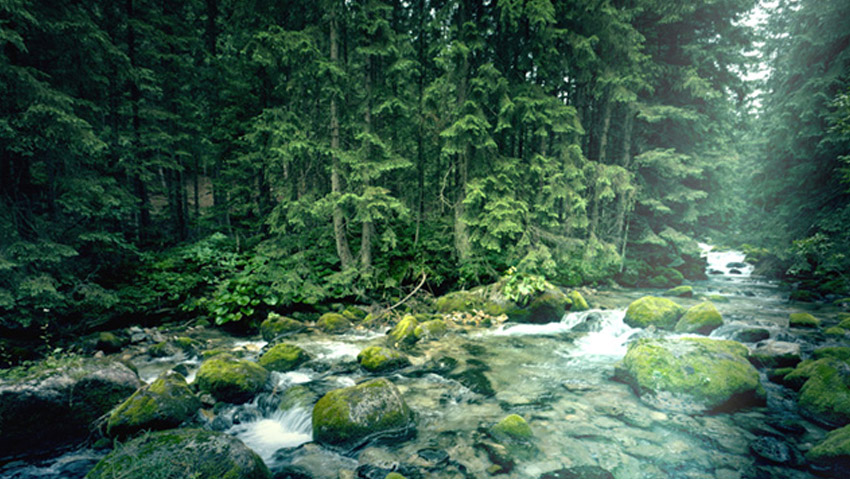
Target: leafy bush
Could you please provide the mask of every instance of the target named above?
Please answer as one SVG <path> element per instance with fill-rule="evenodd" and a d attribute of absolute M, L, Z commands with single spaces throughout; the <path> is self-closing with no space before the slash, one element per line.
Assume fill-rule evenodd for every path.
<path fill-rule="evenodd" d="M 515 267 L 510 267 L 505 275 L 506 280 L 502 288 L 502 292 L 506 298 L 520 306 L 525 306 L 538 294 L 542 292 L 546 289 L 546 279 L 542 276 L 527 273 L 517 272 Z"/>

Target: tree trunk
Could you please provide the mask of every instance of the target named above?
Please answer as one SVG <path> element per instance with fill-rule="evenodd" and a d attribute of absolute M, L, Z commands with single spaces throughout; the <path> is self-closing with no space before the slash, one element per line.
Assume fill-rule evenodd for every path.
<path fill-rule="evenodd" d="M 141 139 L 140 134 L 140 121 L 139 106 L 141 94 L 135 78 L 130 78 L 129 83 L 131 110 L 132 148 L 136 163 L 133 175 L 134 191 L 138 202 L 137 233 L 138 241 L 143 244 L 148 238 L 148 231 L 151 225 L 151 218 L 149 208 L 149 198 L 146 186 L 139 171 L 143 168 L 140 152 Z M 127 38 L 128 58 L 131 70 L 135 71 L 137 67 L 136 43 L 134 23 L 135 19 L 134 0 L 126 0 L 125 4 L 127 20 Z"/>
<path fill-rule="evenodd" d="M 371 247 L 373 224 L 369 219 L 362 223 L 360 256 L 361 266 L 364 271 L 371 269 L 372 257 Z M 365 80 L 366 106 L 364 114 L 365 129 L 368 135 L 372 133 L 371 97 L 372 93 L 372 84 L 371 80 L 372 68 L 372 58 L 368 56 L 365 68 Z M 364 176 L 364 194 L 370 187 L 370 180 L 367 172 Z M 366 151 L 367 161 L 371 159 L 371 145 Z"/>
<path fill-rule="evenodd" d="M 330 102 L 331 155 L 332 159 L 331 178 L 331 189 L 335 202 L 332 215 L 335 241 L 337 252 L 341 263 L 341 267 L 344 271 L 353 265 L 353 258 L 349 248 L 346 232 L 345 223 L 342 210 L 338 203 L 338 199 L 342 192 L 340 172 L 341 166 L 338 156 L 340 145 L 340 128 L 337 110 L 336 98 L 332 94 Z M 336 16 L 332 13 L 330 24 L 330 61 L 335 64 L 338 60 L 338 26 Z"/>
<path fill-rule="evenodd" d="M 457 193 L 454 205 L 454 222 L 455 250 L 460 260 L 466 260 L 470 255 L 470 246 L 467 226 L 464 221 L 465 211 L 466 186 L 468 179 L 469 158 L 472 152 L 472 146 L 467 144 L 462 152 L 456 155 L 456 181 Z M 457 106 L 459 110 L 459 115 L 463 115 L 467 96 L 468 78 L 470 65 L 468 55 L 464 55 L 458 70 Z M 458 21 L 459 31 L 463 32 L 463 26 L 466 21 L 466 5 L 463 1 L 459 8 Z M 465 41 L 465 37 L 460 40 Z"/>

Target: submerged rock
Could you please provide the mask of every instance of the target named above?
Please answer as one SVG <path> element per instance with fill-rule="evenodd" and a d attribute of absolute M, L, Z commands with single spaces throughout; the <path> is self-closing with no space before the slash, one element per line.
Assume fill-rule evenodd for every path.
<path fill-rule="evenodd" d="M 624 319 L 625 324 L 634 327 L 647 328 L 645 327 L 653 326 L 659 329 L 672 330 L 685 311 L 683 307 L 672 301 L 670 299 L 650 296 L 645 296 L 631 303 L 626 312 Z"/>
<path fill-rule="evenodd" d="M 410 365 L 410 361 L 403 354 L 398 351 L 383 347 L 377 346 L 371 346 L 363 350 L 358 354 L 357 359 L 358 363 L 365 369 L 371 372 L 384 372 L 402 368 Z"/>
<path fill-rule="evenodd" d="M 103 459 L 87 474 L 86 479 L 136 479 L 169 478 L 214 479 L 224 478 L 233 479 L 271 479 L 271 474 L 259 456 L 248 448 L 238 439 L 228 434 L 196 429 L 180 429 L 157 432 L 145 435 L 127 443 L 112 452 Z"/>
<path fill-rule="evenodd" d="M 22 374 L 19 378 L 0 381 L 0 459 L 30 454 L 39 454 L 68 445 L 85 437 L 96 420 L 136 391 L 142 385 L 135 371 L 123 363 L 109 360 L 80 360 L 70 360 L 61 367 L 41 369 Z"/>
<path fill-rule="evenodd" d="M 295 368 L 310 359 L 308 355 L 301 347 L 292 344 L 280 343 L 274 346 L 264 353 L 258 360 L 258 364 L 269 371 L 283 372 L 287 372 Z"/>
<path fill-rule="evenodd" d="M 716 308 L 711 302 L 703 302 L 688 309 L 675 325 L 674 331 L 681 333 L 697 333 L 707 335 L 715 329 L 723 325 L 723 320 L 721 315 Z"/>
<path fill-rule="evenodd" d="M 270 342 L 280 337 L 283 337 L 301 332 L 305 330 L 306 326 L 302 323 L 291 318 L 282 316 L 275 313 L 269 313 L 267 319 L 261 323 L 260 328 L 261 335 L 264 340 Z"/>
<path fill-rule="evenodd" d="M 384 438 L 407 438 L 415 429 L 414 415 L 393 383 L 384 378 L 379 378 L 350 387 L 331 391 L 324 395 L 315 405 L 312 413 L 313 437 L 315 441 L 339 450 L 350 451 L 373 439 Z"/>
<path fill-rule="evenodd" d="M 112 437 L 126 437 L 143 430 L 162 430 L 176 427 L 194 415 L 201 406 L 201 402 L 192 392 L 182 375 L 172 372 L 166 372 L 148 386 L 144 386 L 113 410 L 107 421 L 107 434 Z"/>
<path fill-rule="evenodd" d="M 749 350 L 741 344 L 733 341 L 702 338 L 682 338 L 678 339 L 641 339 L 629 345 L 625 358 L 616 368 L 616 378 L 630 385 L 644 401 L 656 407 L 687 412 L 706 412 L 734 409 L 764 402 L 765 392 L 759 381 L 759 374 L 746 358 Z"/>
<path fill-rule="evenodd" d="M 820 471 L 830 473 L 833 477 L 840 478 L 850 477 L 850 426 L 846 426 L 832 431 L 827 434 L 824 440 L 817 444 L 806 453 L 806 458 Z"/>
<path fill-rule="evenodd" d="M 195 383 L 199 390 L 210 393 L 217 400 L 234 403 L 241 403 L 246 402 L 255 396 L 264 386 L 269 377 L 269 372 L 261 366 L 248 360 L 237 359 L 227 354 L 219 354 L 203 362 L 197 373 Z"/>

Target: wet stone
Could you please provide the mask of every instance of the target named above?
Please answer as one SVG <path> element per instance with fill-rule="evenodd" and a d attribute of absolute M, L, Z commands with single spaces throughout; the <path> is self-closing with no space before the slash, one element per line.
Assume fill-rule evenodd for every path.
<path fill-rule="evenodd" d="M 417 450 L 417 456 L 429 467 L 438 467 L 447 464 L 450 458 L 449 454 L 445 451 L 441 449 L 427 448 Z"/>
<path fill-rule="evenodd" d="M 799 459 L 790 446 L 777 438 L 770 436 L 763 436 L 755 439 L 750 445 L 750 450 L 756 455 L 762 459 L 774 464 L 785 464 L 794 465 L 799 462 Z"/>
<path fill-rule="evenodd" d="M 562 469 L 544 474 L 539 479 L 615 479 L 612 473 L 598 466 L 578 466 L 576 467 Z"/>

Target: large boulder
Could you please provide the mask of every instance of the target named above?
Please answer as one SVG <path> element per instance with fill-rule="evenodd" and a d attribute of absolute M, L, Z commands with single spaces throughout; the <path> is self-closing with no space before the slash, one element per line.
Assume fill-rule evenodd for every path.
<path fill-rule="evenodd" d="M 850 365 L 845 361 L 831 357 L 825 357 L 821 359 L 804 361 L 793 371 L 785 376 L 785 383 L 794 388 L 802 385 L 798 399 L 799 410 L 805 416 L 817 422 L 831 427 L 842 426 L 850 424 Z"/>
<path fill-rule="evenodd" d="M 107 435 L 114 437 L 126 437 L 143 430 L 162 430 L 176 427 L 193 416 L 201 408 L 201 402 L 191 391 L 185 379 L 181 374 L 174 372 L 166 372 L 149 385 L 141 388 L 112 411 L 107 421 Z"/>
<path fill-rule="evenodd" d="M 380 346 L 370 346 L 361 351 L 357 357 L 358 363 L 365 369 L 371 372 L 385 372 L 409 366 L 410 362 L 406 356 L 398 351 Z"/>
<path fill-rule="evenodd" d="M 243 403 L 253 398 L 265 385 L 270 373 L 260 365 L 250 361 L 236 358 L 228 354 L 219 354 L 203 362 L 197 372 L 195 382 L 199 390 L 210 393 L 217 400 L 234 403 Z"/>
<path fill-rule="evenodd" d="M 834 430 L 828 433 L 824 439 L 813 447 L 806 453 L 806 457 L 815 467 L 821 471 L 830 473 L 833 477 L 840 478 L 850 477 L 850 426 L 846 426 L 839 429 Z"/>
<path fill-rule="evenodd" d="M 309 356 L 303 349 L 296 345 L 284 343 L 278 343 L 261 355 L 258 361 L 259 365 L 270 371 L 287 372 L 295 368 L 308 360 Z"/>
<path fill-rule="evenodd" d="M 559 321 L 563 318 L 566 311 L 570 306 L 574 306 L 571 299 L 567 297 L 564 293 L 555 288 L 548 288 L 532 299 L 528 304 L 524 318 L 524 322 L 539 324 Z M 582 310 L 580 304 L 576 311 Z"/>
<path fill-rule="evenodd" d="M 685 311 L 683 307 L 669 299 L 651 296 L 645 296 L 631 303 L 628 308 L 624 318 L 624 322 L 631 327 L 639 327 L 644 328 L 653 326 L 659 329 L 672 330 Z"/>
<path fill-rule="evenodd" d="M 316 326 L 325 333 L 334 334 L 338 334 L 348 332 L 352 327 L 352 323 L 346 317 L 341 314 L 332 312 L 323 314 L 317 321 Z"/>
<path fill-rule="evenodd" d="M 92 360 L 75 359 L 58 368 L 43 368 L 37 371 L 21 372 L 17 378 L 0 380 L 0 460 L 13 457 L 47 452 L 76 442 L 87 436 L 95 421 L 136 391 L 142 384 L 134 370 L 122 363 L 110 360 Z"/>
<path fill-rule="evenodd" d="M 260 325 L 260 331 L 261 335 L 265 341 L 272 341 L 277 338 L 294 334 L 304 331 L 306 327 L 303 323 L 288 317 L 282 316 L 275 313 L 269 313 L 268 317 Z"/>
<path fill-rule="evenodd" d="M 137 479 L 170 478 L 215 479 L 223 478 L 234 479 L 271 479 L 271 474 L 261 458 L 238 439 L 228 434 L 198 429 L 175 429 L 148 434 L 126 443 L 106 456 L 86 475 L 86 479 Z"/>
<path fill-rule="evenodd" d="M 732 341 L 701 338 L 659 339 L 644 338 L 630 344 L 624 359 L 616 368 L 616 378 L 632 386 L 642 400 L 655 407 L 688 412 L 708 412 L 734 409 L 763 402 L 765 392 L 759 381 L 759 374 L 747 359 L 748 350 L 745 345 Z"/>
<path fill-rule="evenodd" d="M 722 316 L 711 302 L 703 302 L 688 309 L 675 325 L 674 331 L 681 333 L 697 333 L 706 335 L 723 324 Z"/>
<path fill-rule="evenodd" d="M 314 440 L 332 448 L 344 451 L 350 451 L 373 439 L 384 438 L 406 438 L 415 430 L 415 424 L 413 414 L 396 387 L 384 377 L 354 386 L 331 391 L 326 394 L 315 404 L 312 414 L 313 436 Z"/>
<path fill-rule="evenodd" d="M 405 315 L 391 330 L 388 334 L 389 343 L 397 347 L 410 346 L 416 342 L 418 338 L 415 334 L 415 331 L 419 324 L 415 317 L 411 315 Z"/>

